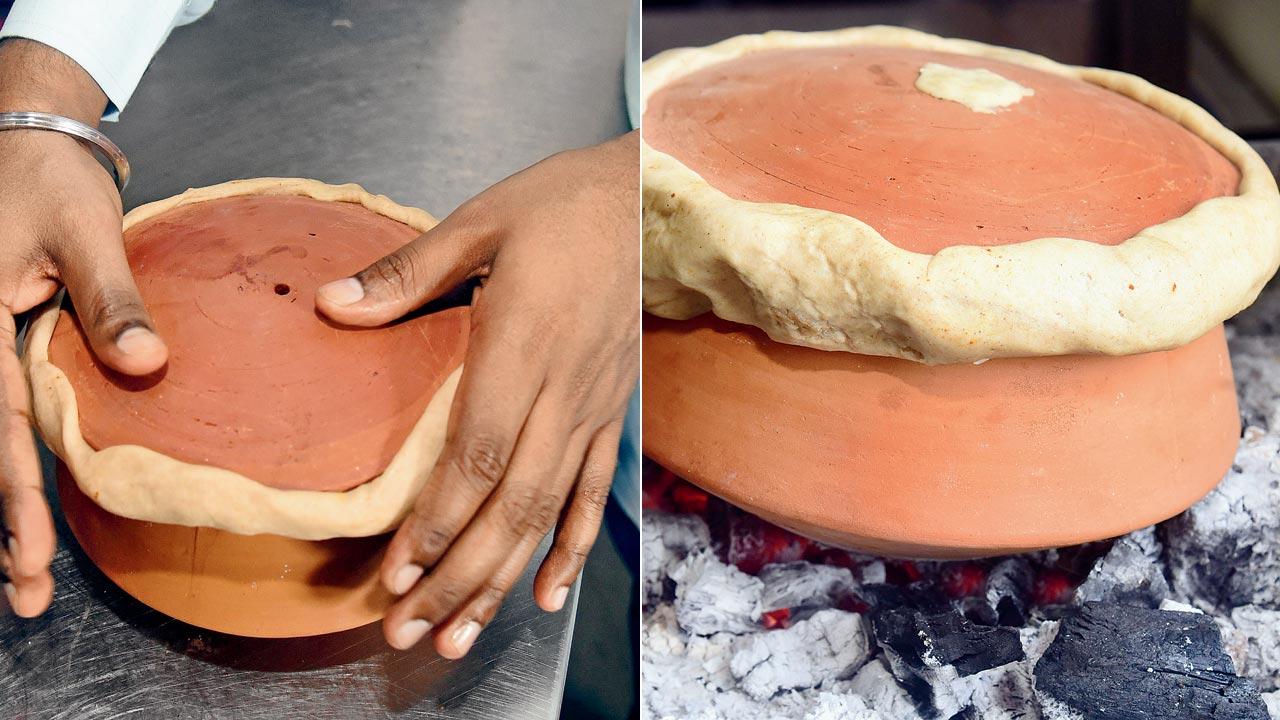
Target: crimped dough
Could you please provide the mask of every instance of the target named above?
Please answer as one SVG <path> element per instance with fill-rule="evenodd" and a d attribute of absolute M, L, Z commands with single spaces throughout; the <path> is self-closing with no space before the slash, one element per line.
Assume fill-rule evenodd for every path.
<path fill-rule="evenodd" d="M 462 370 L 460 365 L 442 384 L 382 475 L 346 492 L 284 490 L 268 487 L 237 473 L 217 467 L 187 463 L 137 445 L 117 445 L 94 451 L 80 433 L 75 391 L 65 374 L 49 360 L 48 350 L 62 301 L 60 296 L 39 310 L 28 332 L 23 362 L 31 388 L 35 424 L 48 447 L 66 463 L 80 488 L 106 511 L 134 519 L 187 526 L 211 527 L 242 534 L 268 533 L 309 540 L 376 535 L 396 528 L 408 513 L 427 479 L 443 447 L 450 408 Z M 124 229 L 180 206 L 218 198 L 245 195 L 302 195 L 326 201 L 359 203 L 373 211 L 425 232 L 437 222 L 423 210 L 403 207 L 382 196 L 374 196 L 355 184 L 334 186 L 307 179 L 265 178 L 235 181 L 187 191 L 175 197 L 140 206 L 124 217 Z"/>
<path fill-rule="evenodd" d="M 724 319 L 759 326 L 775 341 L 824 349 L 903 358 L 932 364 L 976 361 L 989 358 L 1075 354 L 1121 355 L 1169 349 L 1188 343 L 1250 304 L 1280 263 L 1280 193 L 1265 163 L 1245 142 L 1189 101 L 1123 72 L 1063 65 L 1035 54 L 897 28 L 879 26 L 813 33 L 779 32 L 735 37 L 705 48 L 675 49 L 644 63 L 645 98 L 678 78 L 723 61 L 770 49 L 854 45 L 901 46 L 991 58 L 1089 82 L 1133 98 L 1168 116 L 1205 140 L 1241 169 L 1239 194 L 1203 201 L 1185 215 L 1151 227 L 1114 247 L 1071 238 L 1043 238 L 995 247 L 951 246 L 931 256 L 900 249 L 857 218 L 793 205 L 745 202 L 725 195 L 673 157 L 643 144 L 644 309 L 659 316 L 683 320 L 710 311 Z"/>

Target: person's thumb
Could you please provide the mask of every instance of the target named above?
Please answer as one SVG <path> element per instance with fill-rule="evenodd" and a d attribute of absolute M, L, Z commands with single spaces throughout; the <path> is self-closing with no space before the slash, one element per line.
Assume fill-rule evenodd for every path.
<path fill-rule="evenodd" d="M 142 301 L 119 238 L 93 243 L 77 243 L 54 258 L 60 276 L 70 295 L 80 323 L 96 356 L 107 366 L 128 375 L 144 375 L 160 369 L 168 360 L 167 346 L 158 335 Z"/>
<path fill-rule="evenodd" d="M 449 291 L 468 279 L 484 272 L 493 255 L 493 243 L 465 222 L 452 217 L 352 276 L 327 283 L 317 289 L 316 306 L 323 314 L 341 324 L 357 326 L 376 326 L 390 322 Z"/>

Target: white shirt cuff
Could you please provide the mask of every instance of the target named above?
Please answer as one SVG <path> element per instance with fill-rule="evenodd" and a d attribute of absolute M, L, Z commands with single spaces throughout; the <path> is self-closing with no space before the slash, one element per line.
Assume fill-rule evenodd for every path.
<path fill-rule="evenodd" d="M 213 0 L 61 0 L 16 0 L 0 32 L 0 38 L 19 37 L 36 41 L 54 48 L 76 61 L 99 85 L 111 102 L 104 119 L 112 119 L 128 102 L 152 58 L 175 25 L 194 20 L 209 9 Z"/>

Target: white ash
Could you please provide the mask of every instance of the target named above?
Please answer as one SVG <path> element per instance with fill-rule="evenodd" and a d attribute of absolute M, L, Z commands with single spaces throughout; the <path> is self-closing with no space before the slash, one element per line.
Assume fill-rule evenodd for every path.
<path fill-rule="evenodd" d="M 643 514 L 642 551 L 642 564 L 644 575 L 644 601 L 646 605 L 651 605 L 663 599 L 667 591 L 667 582 L 670 570 L 694 549 L 707 548 L 710 544 L 710 534 L 706 522 L 697 515 L 646 510 Z"/>
<path fill-rule="evenodd" d="M 1039 697 L 1040 707 L 1040 711 L 1042 720 L 1089 720 L 1085 716 L 1066 705 L 1066 704 L 1049 697 Z"/>
<path fill-rule="evenodd" d="M 1247 427 L 1233 465 L 1220 485 L 1190 509 L 1162 526 L 1165 549 L 1164 556 L 1173 589 L 1177 595 L 1191 599 L 1197 606 L 1227 614 L 1231 608 L 1250 604 L 1280 609 L 1280 502 L 1280 463 L 1276 460 L 1280 447 L 1280 434 L 1269 434 L 1258 427 Z"/>
<path fill-rule="evenodd" d="M 1191 613 L 1196 614 L 1204 614 L 1204 611 L 1191 605 L 1171 599 L 1167 598 L 1160 602 L 1158 609 L 1166 611 Z"/>
<path fill-rule="evenodd" d="M 820 693 L 815 704 L 807 710 L 803 716 L 803 720 L 885 720 L 882 715 L 868 707 L 862 699 L 854 695 L 838 695 L 831 693 Z"/>
<path fill-rule="evenodd" d="M 1154 527 L 1149 527 L 1117 539 L 1106 555 L 1097 561 L 1086 580 L 1077 590 L 1076 602 L 1104 601 L 1143 605 L 1154 607 L 1169 597 L 1171 592 L 1159 560 L 1162 550 Z"/>
<path fill-rule="evenodd" d="M 864 699 L 869 707 L 880 714 L 884 720 L 919 720 L 921 717 L 913 701 L 893 676 L 884 658 L 880 657 L 867 662 L 847 684 L 847 690 Z"/>
<path fill-rule="evenodd" d="M 850 569 L 826 565 L 818 565 L 803 561 L 789 563 L 771 564 L 762 569 L 759 578 L 763 583 L 762 606 L 764 612 L 787 608 L 803 607 L 820 609 L 834 607 L 841 598 L 856 590 L 857 585 Z"/>
<path fill-rule="evenodd" d="M 670 605 L 662 605 L 647 615 L 643 624 L 641 675 L 645 690 L 642 694 L 648 717 L 687 716 L 715 707 L 724 691 L 731 691 L 735 683 L 727 665 L 732 636 L 724 634 L 708 637 L 690 636 L 681 630 Z"/>
<path fill-rule="evenodd" d="M 1223 650 L 1231 660 L 1237 674 L 1242 675 L 1247 664 L 1249 649 L 1249 638 L 1241 631 L 1234 626 L 1228 618 L 1219 616 L 1212 616 L 1219 630 L 1222 641 Z"/>
<path fill-rule="evenodd" d="M 737 655 L 733 646 L 744 638 L 726 633 L 704 636 L 689 635 L 679 625 L 672 606 L 665 604 L 648 613 L 643 626 L 641 671 L 643 688 L 641 717 L 645 720 L 703 718 L 710 720 L 776 720 L 795 718 L 810 720 L 919 720 L 918 715 L 893 715 L 872 709 L 869 699 L 847 688 L 848 681 L 834 681 L 809 672 L 810 680 L 797 691 L 780 690 L 763 699 L 750 696 L 739 684 L 729 667 Z M 751 637 L 770 637 L 794 631 L 807 623 L 834 639 L 850 631 L 848 617 L 860 625 L 860 617 L 832 610 L 822 612 L 788 630 L 759 634 Z M 793 676 L 813 654 L 811 649 L 787 646 L 782 644 L 772 662 L 777 670 Z M 796 637 L 821 642 L 802 628 Z M 849 672 L 836 665 L 827 665 L 832 673 Z M 866 635 L 862 634 L 861 656 L 865 661 Z M 858 640 L 850 633 L 850 646 L 857 650 Z M 845 662 L 860 664 L 855 656 Z"/>
<path fill-rule="evenodd" d="M 761 580 L 719 560 L 708 547 L 690 554 L 669 570 L 668 577 L 676 583 L 674 606 L 677 619 L 681 628 L 694 635 L 710 635 L 722 632 L 741 634 L 760 630 L 759 619 L 762 612 L 761 599 L 764 585 Z"/>
<path fill-rule="evenodd" d="M 885 583 L 887 578 L 887 572 L 885 564 L 882 560 L 877 559 L 860 565 L 860 582 L 864 585 Z"/>
<path fill-rule="evenodd" d="M 1264 693 L 1262 697 L 1270 716 L 1271 720 L 1280 720 L 1280 691 Z"/>
<path fill-rule="evenodd" d="M 867 632 L 861 615 L 832 609 L 822 610 L 786 629 L 747 635 L 735 642 L 730 668 L 742 689 L 757 700 L 767 699 L 783 690 L 814 687 L 826 680 L 837 680 L 849 677 L 867 661 L 871 651 Z"/>
<path fill-rule="evenodd" d="M 1228 625 L 1234 629 L 1239 657 L 1231 655 L 1239 673 L 1254 680 L 1259 689 L 1264 692 L 1280 690 L 1280 611 L 1251 605 L 1234 608 L 1231 612 L 1229 619 L 1219 619 L 1219 626 Z M 1243 648 L 1239 648 L 1242 640 Z"/>

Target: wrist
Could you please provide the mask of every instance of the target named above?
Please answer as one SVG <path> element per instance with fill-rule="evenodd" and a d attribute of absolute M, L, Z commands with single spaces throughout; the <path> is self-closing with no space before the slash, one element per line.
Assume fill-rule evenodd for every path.
<path fill-rule="evenodd" d="M 96 127 L 107 105 L 107 97 L 91 76 L 72 59 L 55 49 L 37 42 L 20 38 L 8 38 L 0 43 L 0 112 L 19 111 L 45 112 L 60 115 Z"/>

